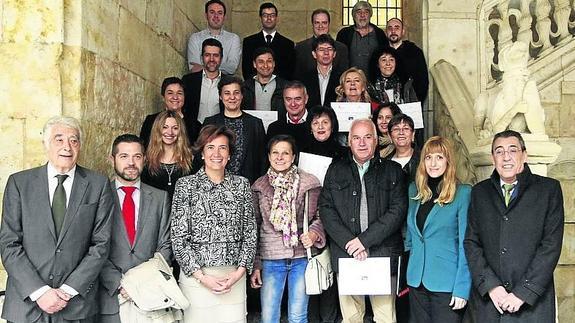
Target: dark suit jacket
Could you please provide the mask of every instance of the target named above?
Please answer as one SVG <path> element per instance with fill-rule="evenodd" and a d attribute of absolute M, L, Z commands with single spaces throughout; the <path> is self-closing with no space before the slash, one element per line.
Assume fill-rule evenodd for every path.
<path fill-rule="evenodd" d="M 265 130 L 262 121 L 258 118 L 244 112 L 241 117 L 243 121 L 244 138 L 245 148 L 244 159 L 241 163 L 241 167 L 240 174 L 236 174 L 247 178 L 251 184 L 264 173 L 264 167 L 266 158 L 265 153 L 265 148 L 266 144 L 265 139 Z M 204 125 L 212 124 L 221 125 L 225 124 L 225 117 L 223 113 L 221 113 L 205 119 Z"/>
<path fill-rule="evenodd" d="M 285 117 L 286 111 L 284 104 L 283 97 L 283 89 L 287 81 L 280 77 L 275 77 L 276 85 L 274 92 L 271 99 L 271 107 L 272 111 L 278 111 L 278 118 Z M 242 108 L 250 110 L 255 110 L 255 81 L 253 77 L 244 81 L 244 94 Z"/>
<path fill-rule="evenodd" d="M 506 208 L 498 174 L 495 170 L 490 178 L 475 185 L 472 190 L 468 216 L 468 224 L 464 244 L 474 287 L 470 305 L 476 310 L 475 317 L 481 317 L 483 322 L 519 322 L 524 323 L 555 322 L 555 295 L 553 274 L 561 253 L 564 224 L 564 215 L 562 191 L 558 180 L 532 174 L 526 163 L 524 170 L 517 178 L 518 184 L 513 193 L 509 206 Z M 518 312 L 501 316 L 494 307 L 488 295 L 489 290 L 500 285 L 525 302 Z"/>
<path fill-rule="evenodd" d="M 356 165 L 350 153 L 347 157 L 333 162 L 328 168 L 318 203 L 320 216 L 325 230 L 329 237 L 332 266 L 334 271 L 338 272 L 338 258 L 350 258 L 345 248 L 346 243 L 357 237 L 369 252 L 369 257 L 391 257 L 391 267 L 392 275 L 397 274 L 398 257 L 403 250 L 403 244 L 401 230 L 405 222 L 408 202 L 407 189 L 403 173 L 398 163 L 376 157 L 372 158 L 367 171 L 363 177 L 366 194 L 369 226 L 363 233 L 360 226 L 360 209 L 362 185 Z"/>
<path fill-rule="evenodd" d="M 269 47 L 274 51 L 275 57 L 275 67 L 274 74 L 278 75 L 287 80 L 291 80 L 293 72 L 295 59 L 294 42 L 291 40 L 283 36 L 277 31 Z M 247 37 L 243 40 L 242 57 L 242 75 L 245 80 L 252 78 L 257 73 L 253 66 L 253 54 L 256 49 L 267 45 L 262 31 Z"/>
<path fill-rule="evenodd" d="M 302 81 L 306 87 L 308 95 L 308 99 L 307 106 L 309 110 L 312 106 L 321 105 L 321 100 L 319 84 L 319 78 L 317 70 L 317 67 L 311 70 L 310 70 L 303 74 Z M 341 73 L 334 68 L 332 68 L 325 95 L 324 106 L 330 106 L 330 102 L 335 102 L 337 98 L 337 93 L 336 95 L 335 89 L 339 84 L 339 80 Z"/>
<path fill-rule="evenodd" d="M 191 117 L 192 120 L 197 120 L 198 118 L 199 108 L 201 96 L 202 74 L 204 70 L 193 73 L 190 73 L 183 76 L 182 80 L 184 84 L 185 97 L 185 101 L 183 111 L 185 118 Z M 224 108 L 220 101 L 220 111 L 223 111 Z M 224 74 L 220 77 L 225 78 L 231 77 Z"/>
<path fill-rule="evenodd" d="M 47 164 L 11 175 L 8 179 L 3 199 L 3 213 L 0 231 L 0 251 L 2 255 L 2 261 L 8 275 L 2 318 L 14 322 L 34 322 L 39 319 L 45 320 L 49 317 L 56 318 L 57 322 L 85 319 L 98 313 L 96 299 L 99 274 L 108 256 L 110 241 L 111 217 L 115 208 L 107 177 L 77 165 L 69 199 L 67 211 L 59 237 L 56 237 L 48 191 Z M 58 289 L 63 283 L 73 288 L 80 294 L 72 298 L 63 310 L 53 315 L 46 314 L 28 296 L 45 285 Z"/>
<path fill-rule="evenodd" d="M 154 252 L 160 252 L 169 265 L 173 259 L 170 236 L 170 202 L 166 192 L 142 183 L 140 187 L 139 211 L 135 242 L 133 246 L 129 243 L 114 180 L 110 184 L 116 206 L 112 222 L 112 234 L 110 255 L 100 275 L 101 284 L 99 290 L 100 314 L 115 314 L 119 313 L 118 292 L 122 275 L 132 268 L 154 257 Z"/>
<path fill-rule="evenodd" d="M 201 123 L 197 119 L 197 114 L 195 118 L 188 116 L 184 115 L 184 122 L 190 147 L 193 145 L 197 138 L 201 129 Z M 160 112 L 148 115 L 147 115 L 141 127 L 140 133 L 140 137 L 144 142 L 146 149 L 148 146 L 152 128 L 156 117 L 158 116 Z"/>
<path fill-rule="evenodd" d="M 315 35 L 296 44 L 295 48 L 296 58 L 296 65 L 294 74 L 294 78 L 304 82 L 304 74 L 311 70 L 315 70 L 317 64 L 312 55 L 312 45 Z M 334 69 L 340 74 L 344 71 L 349 68 L 348 48 L 344 43 L 337 41 L 335 42 L 336 54 L 333 63 Z"/>

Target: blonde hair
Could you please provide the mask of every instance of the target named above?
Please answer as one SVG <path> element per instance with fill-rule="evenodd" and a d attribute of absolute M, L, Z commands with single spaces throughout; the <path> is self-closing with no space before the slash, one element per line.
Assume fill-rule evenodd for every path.
<path fill-rule="evenodd" d="M 337 86 L 335 90 L 337 97 L 336 101 L 340 102 L 345 100 L 346 98 L 344 90 L 345 79 L 349 73 L 357 73 L 360 77 L 360 79 L 364 86 L 364 90 L 361 96 L 361 102 L 371 102 L 371 98 L 367 90 L 368 82 L 365 74 L 362 70 L 355 67 L 351 67 L 342 73 L 339 80 L 341 84 Z"/>
<path fill-rule="evenodd" d="M 419 200 L 422 204 L 432 199 L 432 192 L 428 185 L 428 176 L 425 165 L 425 157 L 430 154 L 435 153 L 442 153 L 447 162 L 446 169 L 443 175 L 443 177 L 438 187 L 439 195 L 437 199 L 432 202 L 437 203 L 441 206 L 452 202 L 455 196 L 457 184 L 456 169 L 452 143 L 446 138 L 438 136 L 430 137 L 422 148 L 420 161 L 416 171 L 415 182 L 417 189 L 417 195 L 412 199 Z"/>
<path fill-rule="evenodd" d="M 148 148 L 146 152 L 146 156 L 148 168 L 151 174 L 156 175 L 159 173 L 161 161 L 160 163 L 161 158 L 165 152 L 162 137 L 162 130 L 167 118 L 174 118 L 179 129 L 179 133 L 175 145 L 174 157 L 176 161 L 177 166 L 181 169 L 183 174 L 189 174 L 191 171 L 191 167 L 193 156 L 188 140 L 186 128 L 182 118 L 175 111 L 163 111 L 156 116 L 152 128 Z"/>

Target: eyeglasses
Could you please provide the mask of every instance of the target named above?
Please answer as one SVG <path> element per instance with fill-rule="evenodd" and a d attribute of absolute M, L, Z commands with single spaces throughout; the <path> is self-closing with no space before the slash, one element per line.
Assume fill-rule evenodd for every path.
<path fill-rule="evenodd" d="M 522 152 L 522 149 L 518 147 L 514 146 L 510 146 L 508 150 L 506 150 L 502 147 L 499 147 L 494 150 L 494 155 L 497 157 L 504 157 L 505 153 L 508 153 L 512 158 L 516 157 L 518 153 Z"/>
<path fill-rule="evenodd" d="M 264 13 L 260 16 L 265 19 L 270 18 L 275 18 L 277 15 L 274 13 L 266 14 L 268 13 Z"/>
<path fill-rule="evenodd" d="M 316 50 L 316 51 L 324 53 L 329 52 L 333 52 L 334 50 L 334 48 L 332 47 L 318 47 Z"/>
<path fill-rule="evenodd" d="M 408 133 L 414 131 L 409 127 L 393 127 L 391 130 L 392 133 Z"/>

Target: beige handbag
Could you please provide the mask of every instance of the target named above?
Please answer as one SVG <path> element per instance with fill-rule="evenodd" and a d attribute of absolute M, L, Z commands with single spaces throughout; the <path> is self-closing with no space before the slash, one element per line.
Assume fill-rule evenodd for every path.
<path fill-rule="evenodd" d="M 322 291 L 327 290 L 333 283 L 333 271 L 331 266 L 330 253 L 329 249 L 326 245 L 322 252 L 312 257 L 311 248 L 306 248 L 308 263 L 305 272 L 306 295 L 317 295 L 322 293 Z M 305 194 L 305 207 L 303 223 L 303 232 L 306 233 L 308 232 L 309 221 L 308 217 L 309 209 L 309 196 L 307 191 Z"/>

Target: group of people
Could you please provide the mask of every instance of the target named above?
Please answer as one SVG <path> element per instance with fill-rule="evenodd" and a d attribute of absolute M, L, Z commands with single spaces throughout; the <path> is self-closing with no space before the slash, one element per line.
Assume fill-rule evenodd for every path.
<path fill-rule="evenodd" d="M 466 312 L 486 322 L 552 322 L 556 319 L 553 272 L 560 255 L 563 230 L 563 199 L 558 181 L 533 174 L 526 163 L 527 151 L 521 134 L 508 130 L 496 134 L 492 141 L 493 174 L 473 187 L 458 182 L 456 151 L 447 137 L 418 138 L 413 120 L 401 112 L 398 103 L 426 100 L 427 72 L 421 51 L 404 37 L 402 20 L 392 18 L 384 31 L 369 23 L 372 6 L 361 0 L 353 7 L 354 25 L 340 30 L 336 41 L 329 36 L 329 12 L 320 8 L 312 14 L 314 35 L 296 45 L 275 30 L 279 12 L 271 2 L 260 5 L 262 31 L 243 40 L 222 28 L 227 9 L 221 0 L 209 0 L 204 7 L 209 28 L 191 36 L 188 48 L 190 75 L 165 78 L 161 88 L 164 110 L 146 117 L 139 136 L 124 133 L 114 140 L 108 158 L 116 174 L 112 180 L 76 164 L 84 138 L 78 120 L 68 117 L 54 117 L 47 122 L 42 133 L 48 161 L 45 165 L 10 175 L 4 192 L 0 252 L 8 277 L 2 319 L 17 322 L 245 322 L 248 302 L 260 302 L 262 322 L 280 322 L 282 303 L 287 303 L 287 321 L 291 322 L 362 322 L 369 308 L 375 322 L 461 322 Z M 373 257 L 389 257 L 391 295 L 339 295 L 339 259 L 353 258 L 360 262 Z M 329 246 L 335 281 L 331 287 L 313 298 L 306 295 L 304 275 L 308 261 L 306 248 L 318 252 Z M 333 101 L 370 102 L 372 119 L 354 119 L 343 143 L 336 112 L 328 106 Z M 300 151 L 333 159 L 322 181 L 297 167 Z M 147 264 L 158 259 L 175 270 L 155 269 L 162 283 L 158 287 L 145 279 L 130 281 Z M 262 121 L 243 110 L 278 110 L 278 119 L 265 129 Z M 242 56 L 244 81 L 233 76 Z M 261 289 L 259 301 L 247 297 L 250 289 Z"/>

